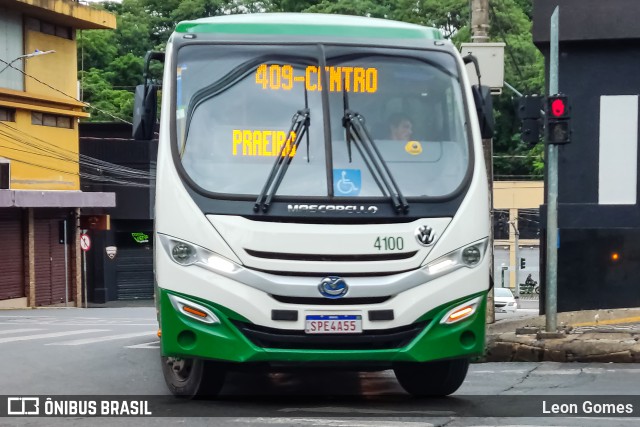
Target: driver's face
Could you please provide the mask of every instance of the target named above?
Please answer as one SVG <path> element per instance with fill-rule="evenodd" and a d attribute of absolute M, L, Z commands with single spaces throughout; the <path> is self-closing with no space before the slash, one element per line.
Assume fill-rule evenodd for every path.
<path fill-rule="evenodd" d="M 392 126 L 392 139 L 402 141 L 407 141 L 411 139 L 412 131 L 412 123 L 408 120 L 403 120 L 396 126 Z"/>

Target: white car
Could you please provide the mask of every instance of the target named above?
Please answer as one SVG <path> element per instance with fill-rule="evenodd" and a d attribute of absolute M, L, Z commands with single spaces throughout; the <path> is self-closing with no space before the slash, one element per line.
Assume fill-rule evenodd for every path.
<path fill-rule="evenodd" d="M 517 302 L 513 294 L 509 288 L 503 288 L 495 287 L 494 290 L 494 299 L 495 311 L 504 313 L 509 312 L 516 312 L 517 308 Z"/>

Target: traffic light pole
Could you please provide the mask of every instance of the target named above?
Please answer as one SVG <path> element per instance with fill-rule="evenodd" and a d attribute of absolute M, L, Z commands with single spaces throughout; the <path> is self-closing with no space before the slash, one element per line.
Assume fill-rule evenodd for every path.
<path fill-rule="evenodd" d="M 558 237 L 558 214 L 557 210 L 558 188 L 558 145 L 550 144 L 547 139 L 547 222 L 546 245 L 546 276 L 545 297 L 546 331 L 554 334 L 557 330 L 557 261 Z M 557 5 L 551 17 L 550 48 L 549 95 L 558 94 L 559 48 L 559 8 Z"/>
<path fill-rule="evenodd" d="M 511 221 L 510 220 L 510 224 L 513 228 L 514 232 L 514 237 L 515 249 L 514 247 L 515 255 L 515 286 L 516 296 L 520 297 L 520 285 L 519 281 L 520 265 L 521 262 L 519 254 L 519 231 L 516 225 L 516 221 L 515 219 Z"/>

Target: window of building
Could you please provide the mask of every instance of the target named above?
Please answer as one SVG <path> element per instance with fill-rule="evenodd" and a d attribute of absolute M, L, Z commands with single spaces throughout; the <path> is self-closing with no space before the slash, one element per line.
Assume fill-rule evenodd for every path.
<path fill-rule="evenodd" d="M 73 32 L 71 28 L 66 26 L 56 24 L 49 22 L 43 21 L 36 18 L 29 17 L 25 19 L 25 25 L 28 30 L 36 31 L 55 36 L 68 39 L 73 39 Z"/>
<path fill-rule="evenodd" d="M 21 14 L 19 12 L 0 7 L 0 58 L 7 62 L 11 63 L 11 68 L 5 63 L 0 62 L 0 67 L 3 71 L 0 74 L 0 88 L 10 89 L 20 91 L 24 91 L 24 75 L 19 71 L 23 70 L 24 60 L 13 60 L 24 54 L 23 47 L 24 47 L 23 22 Z M 1 5 L 5 2 L 0 2 Z"/>
<path fill-rule="evenodd" d="M 520 235 L 520 239 L 539 239 L 540 226 L 540 222 L 539 209 L 520 209 L 518 213 L 518 226 Z"/>
<path fill-rule="evenodd" d="M 10 177 L 10 172 L 9 170 L 10 164 L 8 160 L 1 158 L 0 159 L 0 189 L 9 189 Z"/>
<path fill-rule="evenodd" d="M 33 112 L 32 115 L 32 124 L 37 125 L 53 127 L 72 129 L 73 127 L 73 121 L 71 117 L 41 113 L 37 113 Z"/>
<path fill-rule="evenodd" d="M 15 122 L 15 109 L 4 108 L 0 107 L 0 121 L 13 122 Z"/>
<path fill-rule="evenodd" d="M 494 240 L 508 240 L 509 238 L 509 210 L 494 210 L 493 224 L 494 234 Z"/>

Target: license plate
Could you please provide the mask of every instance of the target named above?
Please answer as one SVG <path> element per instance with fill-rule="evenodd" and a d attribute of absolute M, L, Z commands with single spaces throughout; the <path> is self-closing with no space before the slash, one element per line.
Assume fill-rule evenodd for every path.
<path fill-rule="evenodd" d="M 362 333 L 362 315 L 306 315 L 305 332 L 308 334 L 347 334 Z"/>

